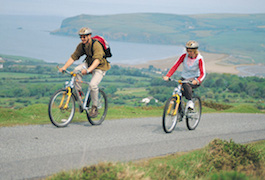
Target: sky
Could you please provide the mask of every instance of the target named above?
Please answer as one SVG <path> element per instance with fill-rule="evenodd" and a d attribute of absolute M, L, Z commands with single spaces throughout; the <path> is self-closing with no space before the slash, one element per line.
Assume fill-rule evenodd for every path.
<path fill-rule="evenodd" d="M 0 0 L 0 15 L 41 15 L 58 16 L 69 17 L 82 14 L 99 15 L 103 15 L 127 13 L 152 12 L 161 13 L 177 14 L 182 15 L 198 14 L 221 13 L 251 14 L 256 13 L 265 13 L 265 0 L 187 0 L 130 0 L 128 1 L 124 0 Z"/>

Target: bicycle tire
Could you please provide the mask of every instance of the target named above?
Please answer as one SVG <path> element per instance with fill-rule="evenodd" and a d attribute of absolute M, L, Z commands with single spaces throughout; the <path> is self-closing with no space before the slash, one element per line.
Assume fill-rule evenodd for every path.
<path fill-rule="evenodd" d="M 164 132 L 169 133 L 170 133 L 174 130 L 177 123 L 177 119 L 179 111 L 177 109 L 176 115 L 175 112 L 175 108 L 177 104 L 176 99 L 175 97 L 170 97 L 167 101 L 165 105 L 163 113 L 162 124 Z"/>
<path fill-rule="evenodd" d="M 201 118 L 201 110 L 202 112 L 201 99 L 197 96 L 196 96 L 192 98 L 192 100 L 194 103 L 194 109 L 192 110 L 186 110 L 186 124 L 188 129 L 191 130 L 195 130 L 199 123 Z"/>
<path fill-rule="evenodd" d="M 53 94 L 50 100 L 48 108 L 48 112 L 51 123 L 57 127 L 66 127 L 72 120 L 74 116 L 75 112 L 75 99 L 73 95 L 71 95 L 70 100 L 68 104 L 68 108 L 64 108 L 65 103 L 67 100 L 67 90 L 65 89 L 60 89 Z M 59 107 L 60 105 L 61 103 L 61 108 Z M 64 99 L 63 97 L 64 95 Z"/>
<path fill-rule="evenodd" d="M 89 109 L 91 109 L 92 105 L 92 101 L 89 101 L 88 106 L 88 110 L 86 110 L 87 118 L 89 122 L 93 125 L 100 125 L 105 119 L 107 114 L 108 108 L 108 102 L 107 97 L 103 90 L 99 89 L 99 91 L 98 96 L 99 94 L 98 101 L 98 116 L 94 118 L 91 118 L 89 115 Z"/>

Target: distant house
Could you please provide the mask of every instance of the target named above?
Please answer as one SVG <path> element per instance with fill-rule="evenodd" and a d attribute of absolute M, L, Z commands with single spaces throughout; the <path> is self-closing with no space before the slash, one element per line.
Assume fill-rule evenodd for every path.
<path fill-rule="evenodd" d="M 141 101 L 141 102 L 146 104 L 150 103 L 150 102 L 153 98 L 157 104 L 158 102 L 158 100 L 153 97 L 150 96 L 150 97 L 143 98 Z"/>
<path fill-rule="evenodd" d="M 1 56 L 0 59 L 0 69 L 4 68 L 3 67 L 4 62 L 5 62 Z"/>

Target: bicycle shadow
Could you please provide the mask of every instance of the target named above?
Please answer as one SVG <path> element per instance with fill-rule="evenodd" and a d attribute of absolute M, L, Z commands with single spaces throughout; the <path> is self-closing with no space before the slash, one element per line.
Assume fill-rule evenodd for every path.
<path fill-rule="evenodd" d="M 59 129 L 70 128 L 71 126 L 72 125 L 77 126 L 92 127 L 96 125 L 91 125 L 91 123 L 85 121 L 83 122 L 73 122 L 69 123 L 66 127 L 57 127 L 51 124 L 51 125 L 48 126 L 52 128 Z"/>

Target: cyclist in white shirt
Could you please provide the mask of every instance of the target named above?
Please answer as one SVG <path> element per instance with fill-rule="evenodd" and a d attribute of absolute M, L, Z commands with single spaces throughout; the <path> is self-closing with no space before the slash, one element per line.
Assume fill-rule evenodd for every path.
<path fill-rule="evenodd" d="M 183 84 L 183 94 L 186 98 L 188 100 L 187 104 L 188 108 L 193 109 L 194 109 L 194 103 L 191 101 L 192 97 L 192 89 L 199 87 L 205 78 L 206 74 L 204 62 L 202 55 L 198 52 L 199 44 L 195 41 L 191 40 L 186 43 L 186 51 L 188 51 L 180 56 L 180 57 L 172 67 L 169 71 L 166 76 L 163 77 L 164 81 L 168 81 L 169 79 L 174 73 L 177 70 L 181 63 L 183 63 L 183 70 L 181 74 L 181 80 L 188 80 L 192 81 L 192 84 L 186 84 L 188 83 Z"/>

